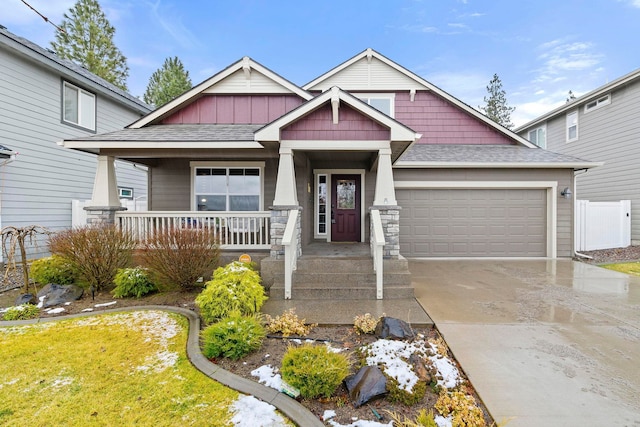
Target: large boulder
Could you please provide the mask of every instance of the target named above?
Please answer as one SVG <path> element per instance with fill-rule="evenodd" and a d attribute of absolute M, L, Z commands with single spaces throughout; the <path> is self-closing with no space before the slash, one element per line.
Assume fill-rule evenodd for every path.
<path fill-rule="evenodd" d="M 378 366 L 364 366 L 356 374 L 348 377 L 344 380 L 344 384 L 355 407 L 359 407 L 364 404 L 374 399 L 383 397 L 387 394 L 386 381 L 388 381 Z"/>
<path fill-rule="evenodd" d="M 51 283 L 44 286 L 37 294 L 38 300 L 42 302 L 42 308 L 46 308 L 55 306 L 80 299 L 83 295 L 84 289 L 75 285 L 62 285 Z"/>
<path fill-rule="evenodd" d="M 19 295 L 16 300 L 14 305 L 17 306 L 24 304 L 31 304 L 35 305 L 37 302 L 35 295 L 34 295 L 30 293 L 26 293 Z"/>
<path fill-rule="evenodd" d="M 399 319 L 390 317 L 382 317 L 376 327 L 375 333 L 378 338 L 402 340 L 415 338 L 415 335 L 409 324 Z"/>

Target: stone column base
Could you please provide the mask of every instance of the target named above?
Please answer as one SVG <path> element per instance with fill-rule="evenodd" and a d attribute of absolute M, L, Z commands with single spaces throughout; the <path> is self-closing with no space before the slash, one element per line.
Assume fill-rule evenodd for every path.
<path fill-rule="evenodd" d="M 124 211 L 128 209 L 120 206 L 88 206 L 83 208 L 87 213 L 87 225 L 111 225 L 115 224 L 115 216 L 116 212 Z"/>
<path fill-rule="evenodd" d="M 385 243 L 383 257 L 386 259 L 398 259 L 400 255 L 399 228 L 399 219 L 401 207 L 396 205 L 375 205 L 369 208 L 379 210 L 386 244 Z"/>
<path fill-rule="evenodd" d="M 284 259 L 284 247 L 282 244 L 282 240 L 289 216 L 289 212 L 292 210 L 302 210 L 302 207 L 298 206 L 272 206 L 268 208 L 271 210 L 270 233 L 270 243 L 271 247 L 270 252 L 270 257 L 274 259 Z M 297 223 L 298 243 L 298 254 L 301 254 L 301 235 L 300 216 L 299 214 Z"/>

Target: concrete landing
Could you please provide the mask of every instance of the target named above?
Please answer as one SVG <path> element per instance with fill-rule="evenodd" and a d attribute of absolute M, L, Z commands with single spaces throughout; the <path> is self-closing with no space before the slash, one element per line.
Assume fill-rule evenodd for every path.
<path fill-rule="evenodd" d="M 294 307 L 299 318 L 304 318 L 309 323 L 317 323 L 322 326 L 337 325 L 352 325 L 355 316 L 369 313 L 374 316 L 380 316 L 385 315 L 403 320 L 415 327 L 433 327 L 433 322 L 416 299 L 358 300 L 345 300 L 341 301 L 331 300 L 287 300 L 271 298 L 262 306 L 261 312 L 275 317 Z"/>

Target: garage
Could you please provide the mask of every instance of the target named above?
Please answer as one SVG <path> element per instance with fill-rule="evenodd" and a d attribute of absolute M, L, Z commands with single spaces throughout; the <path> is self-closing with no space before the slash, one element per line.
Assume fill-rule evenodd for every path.
<path fill-rule="evenodd" d="M 543 188 L 503 188 L 481 189 L 475 188 L 433 189 L 418 188 L 414 189 L 396 189 L 397 202 L 402 208 L 400 215 L 400 253 L 407 257 L 543 257 L 547 255 L 547 190 Z"/>

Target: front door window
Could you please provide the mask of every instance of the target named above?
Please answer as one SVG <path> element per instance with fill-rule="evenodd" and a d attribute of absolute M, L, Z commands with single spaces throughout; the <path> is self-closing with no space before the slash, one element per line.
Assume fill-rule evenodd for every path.
<path fill-rule="evenodd" d="M 338 209 L 347 209 L 351 210 L 355 209 L 356 189 L 355 180 L 337 180 L 337 201 Z"/>

